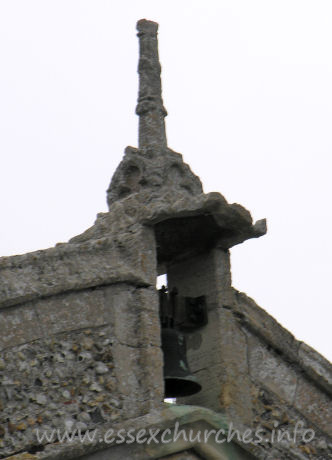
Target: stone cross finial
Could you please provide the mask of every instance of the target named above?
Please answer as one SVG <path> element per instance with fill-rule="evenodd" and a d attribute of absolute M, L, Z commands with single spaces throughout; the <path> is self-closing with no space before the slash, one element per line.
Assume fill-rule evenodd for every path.
<path fill-rule="evenodd" d="M 138 103 L 136 108 L 136 112 L 139 117 L 139 148 L 157 146 L 162 149 L 167 147 L 164 117 L 168 114 L 164 107 L 161 92 L 161 78 L 160 80 L 161 67 L 159 61 L 157 36 L 158 24 L 141 18 L 137 23 L 140 51 L 138 70 L 139 76 L 139 88 Z"/>
<path fill-rule="evenodd" d="M 176 194 L 192 196 L 203 194 L 202 185 L 198 177 L 193 174 L 188 165 L 184 163 L 181 155 L 168 148 L 167 144 L 164 119 L 167 113 L 163 105 L 160 74 L 162 69 L 159 62 L 157 37 L 158 23 L 142 19 L 137 22 L 140 49 L 138 70 L 139 76 L 139 92 L 136 112 L 139 116 L 139 148 L 130 147 L 126 148 L 124 157 L 113 176 L 107 192 L 107 201 L 110 210 L 115 202 L 135 193 L 137 199 L 142 199 L 145 204 L 149 201 L 161 196 L 172 190 Z"/>

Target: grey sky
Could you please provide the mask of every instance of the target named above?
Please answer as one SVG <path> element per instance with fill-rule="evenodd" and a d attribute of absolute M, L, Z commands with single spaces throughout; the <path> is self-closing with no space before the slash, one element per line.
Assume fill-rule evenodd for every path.
<path fill-rule="evenodd" d="M 247 1 L 101 1 L 97 0 L 31 1 L 2 0 L 0 4 L 0 149 L 2 160 L 0 188 L 1 224 L 0 255 L 10 255 L 45 248 L 66 240 L 91 226 L 97 212 L 106 211 L 105 191 L 126 145 L 137 145 L 137 118 L 134 113 L 138 88 L 136 71 L 138 52 L 135 22 L 142 17 L 160 22 L 159 39 L 164 101 L 169 113 L 166 122 L 169 146 L 179 152 L 201 178 L 206 191 L 219 191 L 231 202 L 238 202 L 251 211 L 255 220 L 268 217 L 268 235 L 257 240 L 248 241 L 232 250 L 233 285 L 253 298 L 289 330 L 332 360 L 330 343 L 331 323 L 331 301 L 329 291 L 331 275 L 331 257 L 330 232 L 332 221 L 331 199 L 332 53 L 332 3 L 327 0 Z"/>

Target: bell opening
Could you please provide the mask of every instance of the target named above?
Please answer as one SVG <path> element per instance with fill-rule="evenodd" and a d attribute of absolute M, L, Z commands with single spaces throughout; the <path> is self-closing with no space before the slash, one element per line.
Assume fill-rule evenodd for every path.
<path fill-rule="evenodd" d="M 167 286 L 167 274 L 165 273 L 166 274 L 162 274 L 158 276 L 157 275 L 156 282 L 156 286 L 157 290 L 161 289 L 163 286 Z"/>
<path fill-rule="evenodd" d="M 172 403 L 176 403 L 176 398 L 179 398 L 193 395 L 199 392 L 202 388 L 195 375 L 191 373 L 187 358 L 186 335 L 188 332 L 181 330 L 183 326 L 183 314 L 186 313 L 186 304 L 184 304 L 176 287 L 173 286 L 171 290 L 169 289 L 167 275 L 163 269 L 159 266 L 159 275 L 156 281 L 156 287 L 158 291 L 159 299 L 159 311 L 161 331 L 161 343 L 164 360 L 163 366 L 164 376 L 164 401 Z"/>

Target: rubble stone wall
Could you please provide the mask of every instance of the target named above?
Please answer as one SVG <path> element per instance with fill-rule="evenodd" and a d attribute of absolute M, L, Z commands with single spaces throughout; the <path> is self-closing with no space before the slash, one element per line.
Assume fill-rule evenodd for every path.
<path fill-rule="evenodd" d="M 76 244 L 61 245 L 44 251 L 0 259 L 0 302 L 0 458 L 22 451 L 33 452 L 37 445 L 36 431 L 59 429 L 61 431 L 79 429 L 86 431 L 108 422 L 120 421 L 145 414 L 163 402 L 162 353 L 160 347 L 159 304 L 155 288 L 156 268 L 155 246 L 153 231 L 145 226 L 113 239 L 107 237 Z"/>
<path fill-rule="evenodd" d="M 2 330 L 9 333 L 1 335 L 0 342 L 2 349 L 0 356 L 0 456 L 31 449 L 36 445 L 36 427 L 40 431 L 57 429 L 61 431 L 77 429 L 84 431 L 96 428 L 100 424 L 142 415 L 161 403 L 163 387 L 162 376 L 162 358 L 160 348 L 159 318 L 157 308 L 157 297 L 154 290 L 122 283 L 105 287 L 92 288 L 63 294 L 5 309 L 1 312 Z"/>

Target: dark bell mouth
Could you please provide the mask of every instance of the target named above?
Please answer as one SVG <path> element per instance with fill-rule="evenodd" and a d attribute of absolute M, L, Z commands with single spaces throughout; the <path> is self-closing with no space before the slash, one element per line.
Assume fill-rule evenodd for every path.
<path fill-rule="evenodd" d="M 165 398 L 174 398 L 181 397 L 190 396 L 199 392 L 202 388 L 200 384 L 192 379 L 192 377 L 184 378 L 165 377 Z"/>

